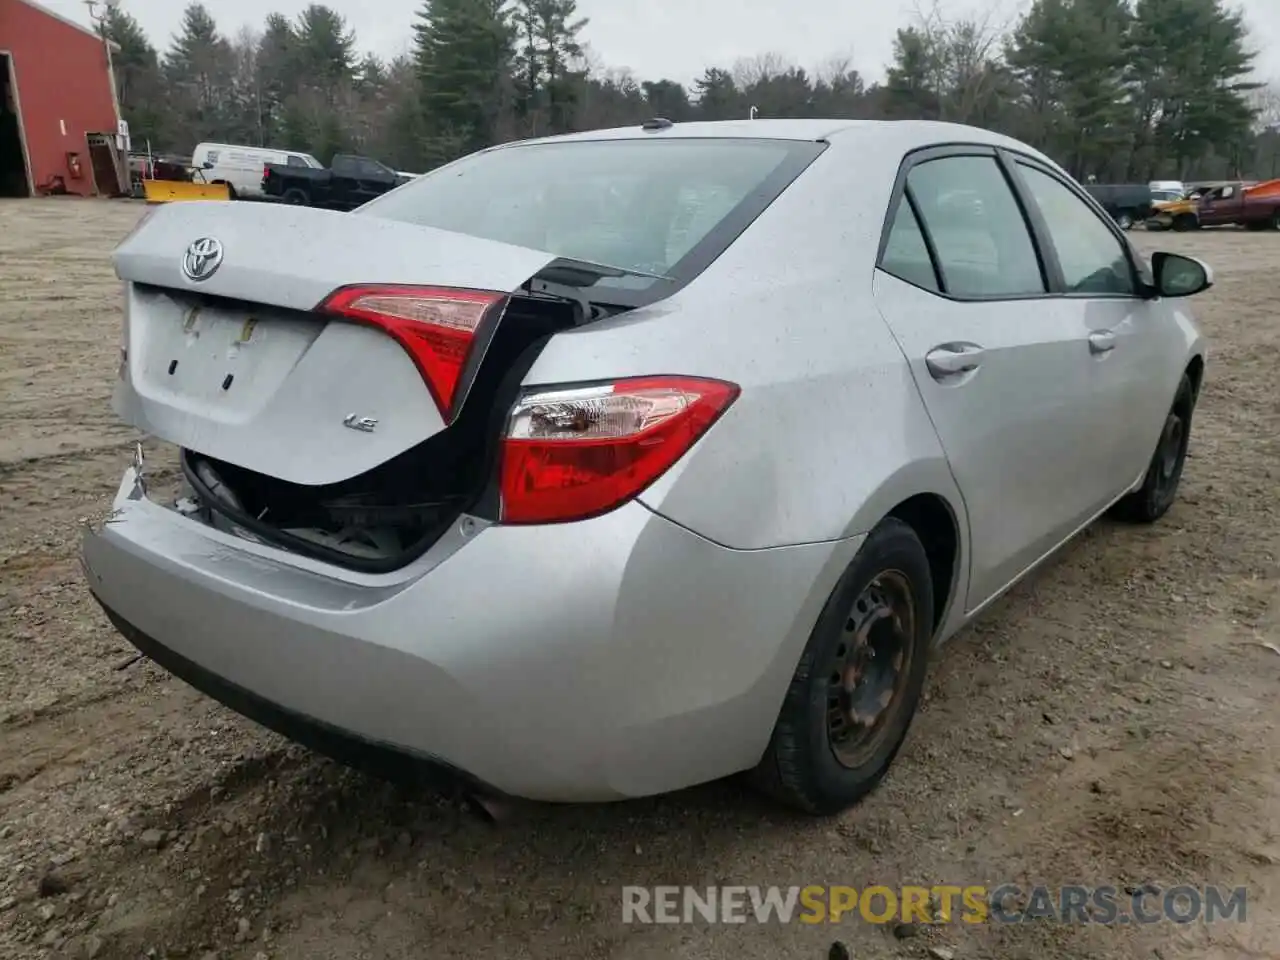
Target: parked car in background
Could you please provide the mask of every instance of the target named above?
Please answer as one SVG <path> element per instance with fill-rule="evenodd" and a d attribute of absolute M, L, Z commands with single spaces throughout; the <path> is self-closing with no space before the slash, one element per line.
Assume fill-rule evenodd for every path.
<path fill-rule="evenodd" d="M 1151 214 L 1153 201 L 1153 190 L 1148 186 L 1137 184 L 1088 184 L 1084 187 L 1112 217 L 1122 229 L 1128 230 L 1136 223 L 1147 220 Z"/>
<path fill-rule="evenodd" d="M 114 251 L 127 305 L 115 409 L 142 432 L 178 446 L 186 493 L 171 501 L 150 487 L 140 446 L 103 524 L 86 532 L 82 561 L 89 588 L 121 632 L 156 663 L 263 724 L 356 764 L 391 757 L 486 790 L 542 800 L 594 801 L 651 795 L 747 771 L 764 790 L 807 813 L 837 812 L 873 789 L 898 753 L 918 704 L 932 651 L 1105 511 L 1141 524 L 1163 517 L 1178 493 L 1206 351 L 1185 300 L 1213 283 L 1205 264 L 1173 252 L 1141 257 L 1103 207 L 1042 152 L 999 134 L 954 124 L 809 119 L 662 123 L 502 145 L 458 160 L 345 214 L 290 205 L 186 204 L 157 209 Z"/>
<path fill-rule="evenodd" d="M 301 168 L 289 165 L 269 164 L 260 172 L 262 190 L 266 196 L 280 199 L 287 203 L 338 210 L 350 210 L 416 178 L 396 171 L 376 160 L 360 156 L 339 154 L 334 157 L 330 168 Z"/>
<path fill-rule="evenodd" d="M 1280 179 L 1257 184 L 1229 184 L 1209 190 L 1198 201 L 1198 218 L 1201 226 L 1239 225 L 1251 229 L 1271 229 L 1280 230 Z"/>
<path fill-rule="evenodd" d="M 1171 229 L 1180 232 L 1201 228 L 1201 204 L 1206 198 L 1212 203 L 1216 198 L 1233 196 L 1249 184 L 1240 181 L 1188 184 L 1184 195 L 1178 199 L 1154 204 L 1151 216 L 1146 223 L 1147 228 L 1152 230 Z"/>
<path fill-rule="evenodd" d="M 301 169 L 321 169 L 323 164 L 307 153 L 249 146 L 214 143 L 201 143 L 194 149 L 191 166 L 203 171 L 206 182 L 227 184 L 232 199 L 262 198 L 262 172 L 265 165 L 278 163 Z"/>

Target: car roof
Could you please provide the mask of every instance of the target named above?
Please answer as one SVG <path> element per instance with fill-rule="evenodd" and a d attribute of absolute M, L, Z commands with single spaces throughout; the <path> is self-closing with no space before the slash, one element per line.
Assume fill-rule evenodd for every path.
<path fill-rule="evenodd" d="M 509 143 L 489 149 L 499 149 L 535 143 L 571 142 L 635 139 L 742 138 L 810 141 L 825 141 L 840 147 L 855 146 L 862 151 L 873 143 L 876 149 L 901 154 L 928 146 L 962 143 L 1006 147 L 1057 165 L 1026 144 L 1003 135 L 974 126 L 937 121 L 911 120 L 857 120 L 833 118 L 816 119 L 768 119 L 682 122 L 648 129 L 642 124 L 578 132 Z"/>

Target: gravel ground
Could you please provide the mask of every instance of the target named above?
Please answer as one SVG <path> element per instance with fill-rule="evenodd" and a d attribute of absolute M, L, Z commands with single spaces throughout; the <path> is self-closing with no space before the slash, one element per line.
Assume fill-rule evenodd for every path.
<path fill-rule="evenodd" d="M 1272 327 L 1280 235 L 1268 233 L 1135 234 L 1140 246 L 1195 252 L 1216 266 L 1218 286 L 1196 303 L 1213 348 L 1180 503 L 1151 530 L 1100 522 L 947 647 L 935 662 L 923 710 L 887 782 L 859 808 L 830 821 L 795 820 L 726 782 L 655 800 L 589 808 L 538 808 L 494 826 L 449 801 L 403 794 L 287 745 L 132 656 L 88 597 L 75 559 L 81 523 L 104 509 L 126 463 L 131 432 L 115 423 L 107 402 L 118 359 L 119 293 L 105 255 L 142 212 L 134 202 L 44 200 L 0 203 L 0 551 L 0 955 L 9 958 L 437 958 L 823 958 L 837 938 L 858 958 L 1273 958 L 1280 955 L 1280 767 L 1276 753 L 1280 667 L 1276 574 L 1280 412 L 1273 383 L 1280 331 Z M 621 884 L 1000 884 L 1248 885 L 1246 922 L 1179 925 L 954 924 L 899 931 L 857 920 L 832 925 L 624 926 L 620 919 Z"/>

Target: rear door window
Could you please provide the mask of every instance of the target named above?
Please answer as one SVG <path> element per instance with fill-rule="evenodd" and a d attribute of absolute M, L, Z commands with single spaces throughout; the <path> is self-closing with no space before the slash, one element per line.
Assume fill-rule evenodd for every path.
<path fill-rule="evenodd" d="M 948 294 L 965 298 L 1037 296 L 1048 290 L 1028 224 L 1009 184 L 995 157 L 956 155 L 920 162 L 909 171 L 907 185 L 937 254 L 944 288 Z"/>

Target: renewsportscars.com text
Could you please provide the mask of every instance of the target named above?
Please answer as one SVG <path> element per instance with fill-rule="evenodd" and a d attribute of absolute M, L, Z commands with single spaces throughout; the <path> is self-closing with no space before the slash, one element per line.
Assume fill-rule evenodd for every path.
<path fill-rule="evenodd" d="M 1086 924 L 1131 924 L 1245 921 L 1248 895 L 1245 888 L 1172 886 L 1164 890 L 1148 884 L 1141 889 L 1078 885 L 1021 887 L 1008 883 L 997 887 L 948 885 L 888 887 L 821 886 L 622 887 L 622 918 L 624 923 L 834 923 L 860 921 L 871 923 L 1015 923 L 1044 920 Z"/>

